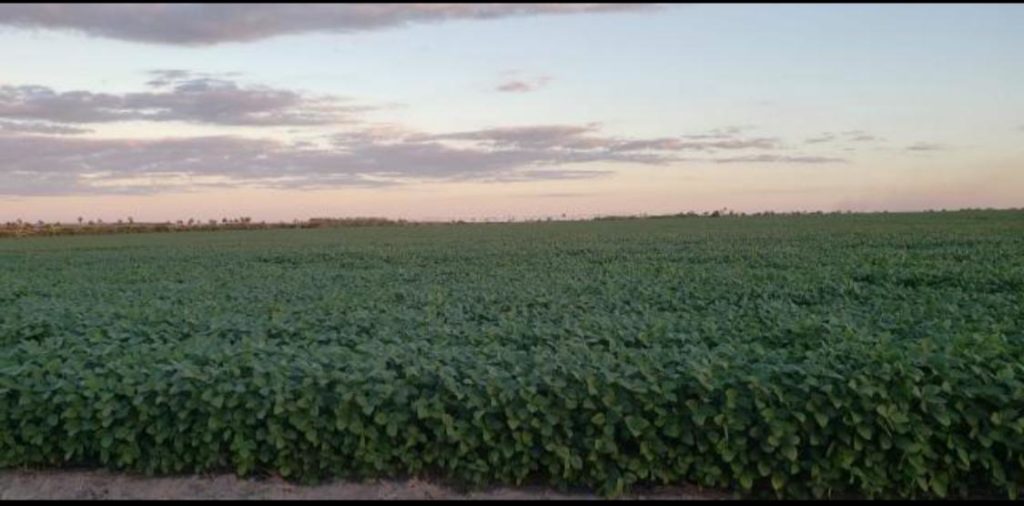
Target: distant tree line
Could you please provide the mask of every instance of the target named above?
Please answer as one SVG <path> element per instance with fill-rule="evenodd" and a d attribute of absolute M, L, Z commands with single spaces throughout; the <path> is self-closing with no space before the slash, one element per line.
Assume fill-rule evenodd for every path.
<path fill-rule="evenodd" d="M 160 222 L 140 223 L 129 217 L 112 222 L 105 222 L 101 219 L 89 220 L 79 217 L 76 222 L 70 223 L 55 222 L 49 223 L 43 221 L 29 222 L 20 219 L 0 225 L 0 237 L 54 236 L 67 235 L 168 232 L 299 228 L 304 229 L 370 226 L 412 226 L 442 224 L 492 223 L 517 222 L 515 218 L 504 220 L 453 220 L 445 222 L 422 222 L 373 217 L 344 217 L 340 218 L 320 217 L 302 221 L 282 222 L 253 222 L 251 217 L 212 219 L 205 221 L 194 219 Z M 649 219 L 682 218 L 761 217 L 780 216 L 811 216 L 865 214 L 887 214 L 887 212 L 869 213 L 848 211 L 798 211 L 782 212 L 768 211 L 745 213 L 724 208 L 719 210 L 698 212 L 692 211 L 661 215 L 618 215 L 598 216 L 587 219 L 573 219 L 568 221 L 607 221 Z M 955 210 L 933 210 L 919 211 L 924 213 L 998 211 L 993 208 L 966 208 Z M 537 223 L 554 221 L 551 217 L 518 220 L 519 223 Z M 1010 208 L 1001 211 L 1024 211 L 1024 208 Z M 561 221 L 566 221 L 563 213 Z"/>
<path fill-rule="evenodd" d="M 20 219 L 0 225 L 0 237 L 52 236 L 65 235 L 170 232 L 299 228 L 303 229 L 363 226 L 393 226 L 419 224 L 420 223 L 376 217 L 314 218 L 305 221 L 295 220 L 291 222 L 254 222 L 251 217 L 244 217 L 201 220 L 193 218 L 185 220 L 158 222 L 137 222 L 131 217 L 108 223 L 101 219 L 89 220 L 80 217 L 73 223 L 35 221 L 29 222 Z"/>
<path fill-rule="evenodd" d="M 20 220 L 0 224 L 0 237 L 8 237 L 97 234 L 164 232 L 239 229 L 270 228 L 266 223 L 253 223 L 250 217 L 224 218 L 220 221 L 211 219 L 206 222 L 194 219 L 163 222 L 143 223 L 137 222 L 131 217 L 113 222 L 106 222 L 102 219 L 88 220 L 80 217 L 73 223 L 54 222 L 48 223 L 41 220 L 32 223 Z"/>

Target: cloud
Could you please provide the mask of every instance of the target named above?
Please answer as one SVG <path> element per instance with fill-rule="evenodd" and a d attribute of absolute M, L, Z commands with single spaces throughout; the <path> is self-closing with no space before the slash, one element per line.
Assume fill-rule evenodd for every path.
<path fill-rule="evenodd" d="M 496 87 L 496 91 L 509 92 L 525 92 L 530 91 L 534 89 L 533 85 L 525 82 L 516 80 L 511 80 L 513 81 L 508 81 Z"/>
<path fill-rule="evenodd" d="M 683 150 L 702 151 L 753 149 L 775 149 L 779 147 L 778 138 L 762 138 L 734 139 L 703 141 L 686 141 L 675 138 L 662 138 L 660 139 L 623 142 L 614 147 L 618 149 L 628 151 L 655 149 L 679 151 Z"/>
<path fill-rule="evenodd" d="M 92 130 L 43 122 L 20 122 L 4 120 L 0 120 L 0 131 L 11 132 L 32 133 L 52 135 L 72 135 L 92 132 Z"/>
<path fill-rule="evenodd" d="M 715 163 L 790 163 L 813 164 L 838 163 L 846 162 L 846 160 L 841 158 L 816 156 L 790 156 L 766 154 L 758 155 L 713 159 Z"/>
<path fill-rule="evenodd" d="M 842 132 L 842 135 L 845 136 L 848 141 L 855 142 L 865 142 L 880 141 L 884 139 L 871 135 L 866 132 L 862 130 L 851 130 L 849 131 Z"/>
<path fill-rule="evenodd" d="M 606 170 L 578 169 L 567 165 L 601 162 L 660 164 L 678 159 L 670 154 L 614 149 L 619 140 L 601 137 L 585 138 L 582 133 L 596 131 L 596 125 L 580 126 L 540 126 L 484 130 L 443 135 L 428 134 L 391 127 L 367 128 L 330 136 L 326 144 L 226 136 L 150 139 L 106 139 L 29 135 L 0 132 L 0 194 L 23 195 L 84 193 L 148 193 L 206 186 L 251 186 L 277 188 L 323 188 L 407 183 L 418 181 L 524 181 L 591 178 L 610 173 Z"/>
<path fill-rule="evenodd" d="M 468 140 L 485 142 L 497 147 L 525 147 L 542 148 L 563 147 L 588 149 L 604 145 L 607 141 L 602 138 L 586 138 L 584 134 L 596 132 L 599 128 L 599 124 L 593 123 L 583 126 L 550 125 L 542 126 L 510 127 L 493 128 L 450 133 L 431 136 L 434 140 Z"/>
<path fill-rule="evenodd" d="M 693 151 L 712 155 L 723 152 L 782 149 L 778 138 L 744 136 L 747 127 L 726 127 L 707 132 L 668 137 L 625 137 L 603 133 L 601 124 L 508 126 L 442 133 L 429 133 L 392 125 L 372 126 L 357 114 L 372 108 L 352 105 L 338 96 L 315 97 L 295 91 L 259 86 L 243 86 L 230 79 L 234 74 L 197 73 L 179 69 L 151 70 L 146 91 L 120 94 L 54 90 L 44 86 L 0 86 L 0 195 L 181 192 L 200 187 L 326 188 L 407 184 L 423 181 L 526 181 L 592 178 L 611 173 L 609 169 L 579 168 L 578 164 L 603 163 L 660 165 L 699 159 L 685 156 Z M 177 121 L 225 126 L 261 126 L 344 125 L 348 131 L 289 141 L 226 135 L 183 138 L 128 139 L 68 137 L 90 131 L 79 126 L 120 121 Z M 822 163 L 836 159 L 755 154 L 710 161 Z"/>
<path fill-rule="evenodd" d="M 0 135 L 0 194 L 27 195 L 85 193 L 151 193 L 172 190 L 186 190 L 204 186 L 249 186 L 283 188 L 299 188 L 378 185 L 388 183 L 373 178 L 373 167 L 360 166 L 362 156 L 337 150 L 318 150 L 267 139 L 254 139 L 226 136 L 217 136 L 176 139 L 92 139 L 10 135 Z"/>
<path fill-rule="evenodd" d="M 517 79 L 509 79 L 498 85 L 495 89 L 495 91 L 504 92 L 510 92 L 521 93 L 535 91 L 547 85 L 552 79 L 546 75 L 530 81 Z"/>
<path fill-rule="evenodd" d="M 748 125 L 739 125 L 735 126 L 729 126 L 715 129 L 705 133 L 699 134 L 684 135 L 680 137 L 688 139 L 718 139 L 731 138 L 743 132 L 751 129 L 752 127 Z"/>
<path fill-rule="evenodd" d="M 867 142 L 881 140 L 880 138 L 870 135 L 857 135 L 850 138 L 849 140 L 855 142 Z"/>
<path fill-rule="evenodd" d="M 936 151 L 943 150 L 947 149 L 946 146 L 940 144 L 934 143 L 927 143 L 919 142 L 905 147 L 905 150 L 910 151 L 916 151 L 920 152 L 929 151 Z"/>
<path fill-rule="evenodd" d="M 878 141 L 883 139 L 868 134 L 862 130 L 850 130 L 836 134 L 829 132 L 822 132 L 819 136 L 806 139 L 804 143 L 811 144 L 822 143 L 835 141 L 841 137 L 850 142 L 863 142 Z"/>
<path fill-rule="evenodd" d="M 835 135 L 827 132 L 826 132 L 817 137 L 809 138 L 804 142 L 810 144 L 828 142 L 832 141 L 836 138 Z"/>
<path fill-rule="evenodd" d="M 599 128 L 599 123 L 582 126 L 562 125 L 494 128 L 437 135 L 432 139 L 476 141 L 493 148 L 509 147 L 599 151 L 611 154 L 633 154 L 652 151 L 666 152 L 731 150 L 746 149 L 774 149 L 778 147 L 778 138 L 728 138 L 725 133 L 717 132 L 710 134 L 644 139 L 627 139 L 594 135 Z"/>
<path fill-rule="evenodd" d="M 143 139 L 89 138 L 0 132 L 0 195 L 28 195 L 85 193 L 149 193 L 207 186 L 285 188 L 297 189 L 408 184 L 420 181 L 527 181 L 594 178 L 611 172 L 576 166 L 595 162 L 658 165 L 686 160 L 680 152 L 729 150 L 774 147 L 774 140 L 718 137 L 696 141 L 683 138 L 623 138 L 601 134 L 599 123 L 583 125 L 538 125 L 494 128 L 437 134 L 426 133 L 395 126 L 366 126 L 323 137 L 318 142 L 225 136 Z M 808 163 L 825 159 L 760 155 L 744 157 L 735 161 L 786 161 Z"/>
<path fill-rule="evenodd" d="M 349 105 L 340 97 L 312 97 L 295 91 L 276 89 L 263 86 L 241 86 L 233 81 L 175 70 L 154 72 L 155 78 L 148 83 L 154 91 L 120 94 L 96 93 L 85 91 L 59 92 L 44 86 L 30 85 L 16 86 L 0 85 L 0 118 L 75 124 L 126 121 L 179 121 L 210 124 L 243 126 L 321 125 L 351 122 L 355 113 L 367 110 L 365 106 Z"/>
<path fill-rule="evenodd" d="M 146 86 L 157 87 L 164 87 L 179 82 L 197 78 L 220 79 L 240 76 L 241 72 L 231 72 L 211 73 L 197 72 L 181 69 L 157 69 L 148 71 L 148 74 L 154 76 L 151 80 L 146 82 Z"/>
<path fill-rule="evenodd" d="M 639 4 L 608 4 L 5 4 L 0 7 L 0 24 L 24 28 L 72 30 L 91 35 L 138 42 L 200 46 L 229 42 L 246 42 L 282 35 L 315 32 L 344 33 L 404 26 L 410 24 L 462 19 L 488 19 L 514 16 L 583 13 L 654 8 L 658 6 Z"/>
<path fill-rule="evenodd" d="M 563 180 L 588 179 L 612 174 L 611 170 L 579 170 L 557 169 L 536 169 L 532 170 L 526 170 L 497 175 L 493 177 L 482 179 L 483 182 L 524 182 L 546 180 Z"/>

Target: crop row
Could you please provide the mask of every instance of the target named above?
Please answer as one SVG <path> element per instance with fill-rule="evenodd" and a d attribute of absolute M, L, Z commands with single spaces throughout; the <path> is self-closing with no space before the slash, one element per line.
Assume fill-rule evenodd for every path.
<path fill-rule="evenodd" d="M 1015 497 L 1024 480 L 1024 369 L 1021 343 L 980 336 L 969 339 L 882 341 L 852 335 L 812 350 L 795 352 L 731 345 L 596 351 L 580 340 L 526 353 L 500 347 L 465 349 L 403 343 L 305 347 L 258 339 L 137 344 L 129 350 L 108 341 L 48 339 L 10 346 L 0 368 L 0 467 L 80 464 L 159 473 L 234 469 L 241 474 L 270 471 L 307 482 L 332 477 L 366 477 L 424 473 L 474 485 L 538 480 L 560 486 L 587 486 L 612 496 L 638 484 L 689 482 L 757 494 L 776 492 L 787 497 L 862 495 L 874 497 L 947 496 L 997 492 Z"/>

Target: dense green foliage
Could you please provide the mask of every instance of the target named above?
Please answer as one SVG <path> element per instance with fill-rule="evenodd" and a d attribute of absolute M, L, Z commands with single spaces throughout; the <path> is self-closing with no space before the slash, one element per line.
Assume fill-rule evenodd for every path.
<path fill-rule="evenodd" d="M 725 218 L 679 218 L 600 222 L 254 231 L 19 239 L 0 242 L 0 467 L 86 465 L 159 472 L 235 469 L 241 473 L 268 471 L 304 480 L 426 473 L 477 485 L 535 480 L 617 493 L 632 485 L 687 482 L 760 494 L 800 497 L 851 494 L 878 497 L 994 494 L 1013 497 L 1024 483 L 1024 213 L 1020 212 L 953 213 Z"/>

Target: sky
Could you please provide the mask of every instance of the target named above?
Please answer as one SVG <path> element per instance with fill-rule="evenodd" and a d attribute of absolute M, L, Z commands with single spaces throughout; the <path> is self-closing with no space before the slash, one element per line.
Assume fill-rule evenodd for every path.
<path fill-rule="evenodd" d="M 417 220 L 504 219 L 697 212 L 727 208 L 742 212 L 814 210 L 897 211 L 1024 206 L 1024 6 L 1011 4 L 645 4 L 2 4 L 0 13 L 0 221 L 136 220 L 163 221 L 248 216 L 257 221 L 287 221 L 317 217 L 372 216 Z"/>

